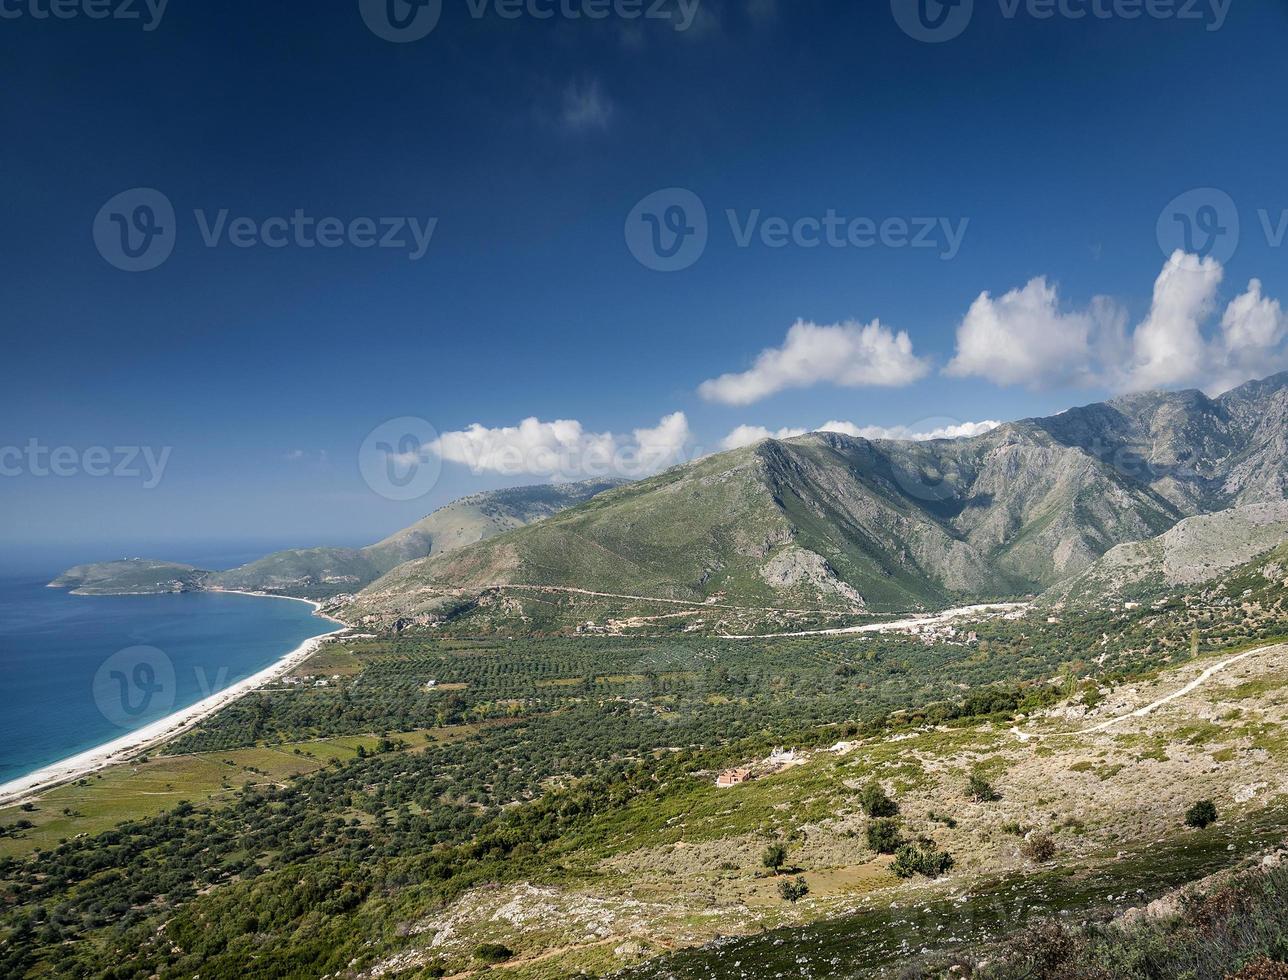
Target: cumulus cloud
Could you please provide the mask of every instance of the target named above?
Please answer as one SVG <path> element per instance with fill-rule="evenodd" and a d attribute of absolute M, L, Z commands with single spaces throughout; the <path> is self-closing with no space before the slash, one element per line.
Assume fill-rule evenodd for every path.
<path fill-rule="evenodd" d="M 1217 345 L 1220 355 L 1220 363 L 1210 387 L 1216 392 L 1225 391 L 1251 378 L 1263 376 L 1288 368 L 1288 317 L 1277 300 L 1263 297 L 1261 281 L 1253 278 L 1245 292 L 1231 302 L 1223 314 L 1220 336 Z"/>
<path fill-rule="evenodd" d="M 656 427 L 636 429 L 629 437 L 608 432 L 590 432 L 577 420 L 541 421 L 533 416 L 514 426 L 492 428 L 476 423 L 464 430 L 444 433 L 427 447 L 446 461 L 467 465 L 474 474 L 492 473 L 508 476 L 532 475 L 556 479 L 583 479 L 606 476 L 645 477 L 680 462 L 691 436 L 686 416 L 680 411 L 664 417 Z"/>
<path fill-rule="evenodd" d="M 825 326 L 798 320 L 790 329 L 782 346 L 761 351 L 752 368 L 744 372 L 727 374 L 701 383 L 698 391 L 705 399 L 731 405 L 748 405 L 785 389 L 807 387 L 825 382 L 846 387 L 907 385 L 923 377 L 929 371 L 929 364 L 913 353 L 912 344 L 905 331 L 896 333 L 877 321 L 864 325 L 852 322 Z"/>
<path fill-rule="evenodd" d="M 741 425 L 730 432 L 721 442 L 722 448 L 728 450 L 754 444 L 765 439 L 788 439 L 810 432 L 835 432 L 858 438 L 873 440 L 922 441 L 967 438 L 989 432 L 1003 423 L 991 420 L 976 422 L 952 423 L 927 429 L 904 426 L 885 427 L 881 426 L 859 426 L 852 422 L 832 420 L 814 429 L 792 428 L 782 428 L 775 431 L 763 426 Z"/>
<path fill-rule="evenodd" d="M 957 353 L 944 372 L 955 377 L 980 376 L 1002 385 L 1025 384 L 1032 387 L 1055 383 L 1088 383 L 1094 379 L 1095 350 L 1107 341 L 1116 342 L 1122 333 L 1126 315 L 1107 299 L 1097 298 L 1086 311 L 1062 311 L 1056 287 L 1041 277 L 996 299 L 986 292 L 977 297 L 957 330 Z"/>
<path fill-rule="evenodd" d="M 1223 273 L 1220 263 L 1213 258 L 1203 259 L 1177 251 L 1170 258 L 1155 283 L 1152 305 L 1148 316 L 1136 329 L 1132 337 L 1132 360 L 1126 374 L 1116 387 L 1135 389 L 1162 387 L 1192 381 L 1202 376 L 1207 364 L 1207 352 L 1200 326 L 1212 312 Z"/>
<path fill-rule="evenodd" d="M 1113 300 L 1098 296 L 1083 310 L 1063 308 L 1056 287 L 1039 277 L 997 299 L 986 292 L 978 297 L 958 327 L 956 353 L 944 373 L 961 377 L 980 377 L 1001 385 L 1022 384 L 1035 389 L 1062 385 L 1103 386 L 1120 392 L 1194 384 L 1214 394 L 1288 365 L 1288 329 L 1279 302 L 1262 296 L 1260 282 L 1256 280 L 1226 308 L 1217 331 L 1210 328 L 1224 271 L 1218 260 L 1176 252 L 1169 258 L 1155 282 L 1150 310 L 1145 318 L 1129 332 L 1127 311 Z"/>

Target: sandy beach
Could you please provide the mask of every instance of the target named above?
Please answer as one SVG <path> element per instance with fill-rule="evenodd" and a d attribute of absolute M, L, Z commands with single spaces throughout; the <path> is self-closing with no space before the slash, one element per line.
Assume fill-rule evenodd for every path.
<path fill-rule="evenodd" d="M 82 752 L 0 785 L 0 806 L 7 806 L 35 796 L 52 788 L 126 761 L 140 753 L 172 739 L 247 694 L 286 675 L 313 655 L 326 639 L 345 631 L 348 625 L 331 617 L 321 617 L 337 624 L 337 629 L 309 639 L 266 668 L 229 687 L 158 720 L 93 749 Z M 305 602 L 320 611 L 321 605 L 310 600 L 260 593 L 240 592 L 236 594 Z"/>

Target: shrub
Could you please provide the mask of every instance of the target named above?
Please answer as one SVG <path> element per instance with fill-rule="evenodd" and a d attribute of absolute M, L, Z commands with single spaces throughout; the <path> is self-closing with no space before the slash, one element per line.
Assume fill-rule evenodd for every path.
<path fill-rule="evenodd" d="M 968 796 L 976 802 L 993 802 L 1001 799 L 1000 795 L 988 781 L 980 773 L 973 773 L 969 778 L 966 791 Z"/>
<path fill-rule="evenodd" d="M 779 895 L 785 901 L 794 904 L 810 893 L 808 885 L 803 877 L 798 877 L 794 880 L 784 880 L 779 883 Z"/>
<path fill-rule="evenodd" d="M 1023 856 L 1036 863 L 1044 863 L 1051 860 L 1055 856 L 1057 849 L 1055 842 L 1050 835 L 1039 831 L 1035 831 L 1027 836 L 1020 849 Z"/>
<path fill-rule="evenodd" d="M 870 848 L 880 854 L 894 854 L 904 842 L 899 830 L 898 824 L 895 820 L 887 818 L 874 820 L 867 828 L 867 838 Z"/>
<path fill-rule="evenodd" d="M 483 963 L 494 964 L 501 963 L 513 958 L 514 952 L 504 945 L 493 943 L 485 943 L 478 946 L 475 951 L 475 957 Z"/>
<path fill-rule="evenodd" d="M 1218 820 L 1218 812 L 1214 803 L 1210 800 L 1202 800 L 1191 806 L 1185 815 L 1185 822 L 1188 826 L 1200 829 L 1205 828 Z"/>
<path fill-rule="evenodd" d="M 898 849 L 892 869 L 896 875 L 902 878 L 911 878 L 915 873 L 933 878 L 938 877 L 950 870 L 954 863 L 953 858 L 945 852 L 936 850 L 932 847 L 905 844 Z"/>
<path fill-rule="evenodd" d="M 869 817 L 876 818 L 892 817 L 899 812 L 898 804 L 889 798 L 880 785 L 874 782 L 867 785 L 860 794 L 860 803 L 864 811 Z"/>

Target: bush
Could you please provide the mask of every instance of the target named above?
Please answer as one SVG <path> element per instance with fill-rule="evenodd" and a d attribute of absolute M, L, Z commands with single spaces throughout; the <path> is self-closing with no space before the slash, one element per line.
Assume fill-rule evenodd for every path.
<path fill-rule="evenodd" d="M 915 873 L 933 878 L 938 877 L 950 870 L 954 863 L 953 858 L 945 852 L 935 850 L 933 847 L 905 844 L 898 849 L 892 869 L 899 878 L 911 878 Z"/>
<path fill-rule="evenodd" d="M 967 786 L 966 794 L 976 802 L 994 802 L 1001 799 L 1000 795 L 988 781 L 980 773 L 974 773 L 970 776 Z"/>
<path fill-rule="evenodd" d="M 1185 813 L 1185 824 L 1193 828 L 1202 829 L 1218 821 L 1218 812 L 1214 803 L 1210 800 L 1204 800 L 1196 803 Z"/>
<path fill-rule="evenodd" d="M 803 877 L 798 877 L 794 880 L 782 880 L 779 885 L 779 895 L 785 901 L 794 904 L 810 893 L 808 885 Z"/>
<path fill-rule="evenodd" d="M 873 821 L 867 828 L 867 839 L 870 848 L 880 854 L 894 854 L 904 842 L 897 823 L 894 819 L 884 818 Z"/>
<path fill-rule="evenodd" d="M 1055 842 L 1050 835 L 1042 832 L 1035 831 L 1026 838 L 1020 849 L 1023 856 L 1036 863 L 1044 863 L 1051 860 L 1056 855 L 1057 849 Z"/>
<path fill-rule="evenodd" d="M 504 945 L 493 943 L 485 943 L 478 946 L 475 951 L 475 957 L 483 963 L 494 964 L 501 963 L 513 958 L 514 952 Z"/>
<path fill-rule="evenodd" d="M 877 818 L 894 817 L 899 811 L 899 806 L 889 798 L 880 785 L 874 782 L 867 785 L 860 794 L 860 803 L 864 811 L 869 817 Z"/>

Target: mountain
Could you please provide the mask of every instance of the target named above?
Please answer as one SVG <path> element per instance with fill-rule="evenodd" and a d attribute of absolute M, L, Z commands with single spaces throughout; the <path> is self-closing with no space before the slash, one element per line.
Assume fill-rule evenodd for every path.
<path fill-rule="evenodd" d="M 1105 598 L 1161 592 L 1171 587 L 1207 583 L 1288 542 L 1288 500 L 1249 505 L 1186 519 L 1162 535 L 1146 540 L 1118 545 L 1074 577 L 1055 586 L 1042 596 L 1045 602 L 1095 602 Z"/>
<path fill-rule="evenodd" d="M 829 432 L 766 442 L 700 460 L 607 493 L 537 525 L 517 529 L 464 548 L 400 565 L 359 593 L 344 615 L 376 624 L 412 618 L 428 621 L 480 611 L 507 624 L 533 616 L 535 605 L 560 592 L 612 594 L 627 611 L 637 612 L 642 600 L 782 609 L 795 606 L 844 612 L 897 610 L 1040 591 L 1085 569 L 1117 544 L 1155 537 L 1190 516 L 1288 497 L 1288 373 L 1211 398 L 1197 391 L 1147 393 L 1008 424 L 975 438 L 914 443 L 860 439 Z M 569 609 L 564 626 L 585 610 Z"/>
<path fill-rule="evenodd" d="M 577 483 L 524 487 L 473 494 L 440 508 L 417 523 L 377 543 L 361 549 L 323 548 L 282 551 L 228 571 L 212 572 L 181 565 L 142 559 L 82 566 L 69 570 L 49 584 L 97 594 L 207 590 L 263 591 L 321 599 L 357 590 L 406 561 L 444 553 L 551 516 L 617 485 L 621 481 L 599 480 Z"/>

